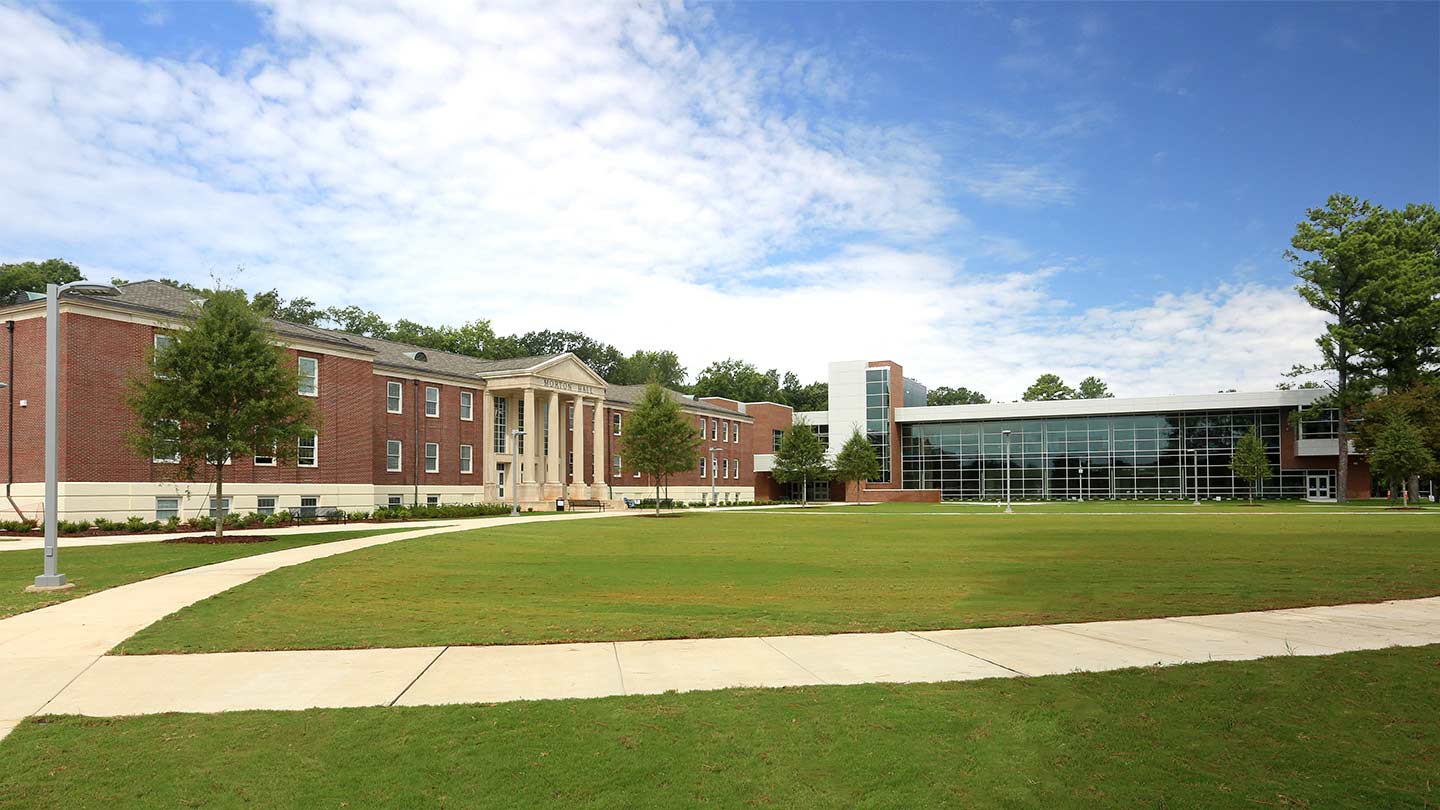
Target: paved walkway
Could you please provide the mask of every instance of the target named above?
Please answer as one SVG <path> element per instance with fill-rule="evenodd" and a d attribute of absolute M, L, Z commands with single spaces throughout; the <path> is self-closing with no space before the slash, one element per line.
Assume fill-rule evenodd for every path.
<path fill-rule="evenodd" d="M 396 533 L 329 542 L 251 556 L 181 571 L 105 590 L 81 598 L 0 620 L 0 739 L 21 719 L 36 713 L 117 644 L 152 623 L 188 605 L 254 579 L 273 570 L 355 550 L 447 532 L 542 522 L 613 518 L 637 513 L 615 511 L 450 520 Z"/>
<path fill-rule="evenodd" d="M 463 703 L 626 695 L 710 689 L 888 682 L 928 682 L 1028 676 L 1282 655 L 1326 655 L 1344 651 L 1440 643 L 1439 598 L 1177 618 L 940 631 L 513 646 L 421 648 L 99 657 L 44 705 L 26 712 L 106 716 L 153 713 Z"/>

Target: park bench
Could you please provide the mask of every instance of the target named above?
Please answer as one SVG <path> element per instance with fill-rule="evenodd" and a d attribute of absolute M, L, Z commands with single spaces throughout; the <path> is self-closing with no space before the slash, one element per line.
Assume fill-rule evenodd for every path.
<path fill-rule="evenodd" d="M 567 509 L 573 510 L 581 508 L 591 508 L 603 511 L 607 509 L 608 505 L 605 501 L 594 499 L 571 499 L 566 501 L 566 505 Z"/>

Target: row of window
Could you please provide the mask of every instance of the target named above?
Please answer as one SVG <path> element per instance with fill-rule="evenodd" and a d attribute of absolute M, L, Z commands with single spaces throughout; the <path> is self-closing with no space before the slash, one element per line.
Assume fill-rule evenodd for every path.
<path fill-rule="evenodd" d="M 398 381 L 387 381 L 386 398 L 386 412 L 393 414 L 403 414 L 403 383 Z M 440 418 L 440 387 L 427 385 L 424 392 L 424 415 L 429 418 Z M 474 392 L 462 389 L 459 393 L 459 418 L 463 421 L 474 421 Z"/>
<path fill-rule="evenodd" d="M 297 441 L 296 463 L 297 467 L 318 468 L 318 433 L 312 431 L 309 435 L 300 437 Z M 182 461 L 177 450 L 169 453 L 159 452 L 151 460 L 155 463 L 174 464 Z M 277 458 L 272 454 L 254 454 L 252 462 L 254 466 L 277 466 Z M 227 458 L 225 464 L 230 464 L 231 460 Z"/>
<path fill-rule="evenodd" d="M 741 473 L 740 460 L 736 458 L 732 459 L 723 458 L 716 461 L 715 478 L 739 478 Z M 708 458 L 703 456 L 699 460 L 699 477 L 706 478 L 708 470 Z"/>
<path fill-rule="evenodd" d="M 168 497 L 163 496 L 155 498 L 155 509 L 156 519 L 161 521 L 180 517 L 180 508 L 181 498 L 172 496 Z M 320 507 L 318 496 L 300 496 L 298 509 L 290 510 L 304 517 L 316 517 Z M 232 497 L 216 498 L 212 496 L 209 500 L 209 513 L 212 518 L 218 518 L 231 512 Z M 278 496 L 258 496 L 256 512 L 262 515 L 270 515 L 277 512 Z"/>
<path fill-rule="evenodd" d="M 403 442 L 399 440 L 386 440 L 386 472 L 403 472 Z M 424 446 L 424 472 L 429 473 L 438 473 L 440 464 L 440 443 L 426 442 Z M 461 474 L 473 474 L 473 445 L 461 444 L 459 448 L 459 470 Z"/>
<path fill-rule="evenodd" d="M 722 442 L 739 443 L 740 439 L 740 422 L 713 418 L 700 417 L 699 422 L 699 438 Z M 619 435 L 618 423 L 617 425 L 615 435 Z"/>

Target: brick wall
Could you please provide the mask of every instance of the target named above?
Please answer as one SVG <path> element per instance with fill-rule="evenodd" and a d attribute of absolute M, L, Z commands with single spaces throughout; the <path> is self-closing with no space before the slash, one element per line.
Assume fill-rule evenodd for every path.
<path fill-rule="evenodd" d="M 13 383 L 0 399 L 0 441 L 13 442 L 5 448 L 7 453 L 13 453 L 14 482 L 38 482 L 43 480 L 44 358 L 44 319 L 33 318 L 14 322 L 14 331 L 3 333 L 4 346 L 0 346 L 0 363 L 6 364 L 1 380 Z M 13 396 L 14 420 L 13 441 L 10 427 L 9 404 Z M 14 361 L 13 376 L 10 366 L 10 344 L 13 337 Z M 26 408 L 19 405 L 22 400 L 28 400 Z M 8 473 L 8 467 L 0 473 Z"/>
<path fill-rule="evenodd" d="M 409 487 L 417 483 L 421 486 L 479 486 L 483 483 L 482 458 L 489 449 L 482 440 L 482 389 L 439 382 L 417 380 L 396 375 L 372 375 L 371 383 L 374 417 L 371 445 L 370 474 L 376 486 Z M 400 472 L 387 471 L 386 449 L 388 440 L 399 440 L 402 444 L 402 468 Z M 402 399 L 401 414 L 387 412 L 387 387 L 390 382 L 400 382 Z M 424 446 L 427 442 L 439 444 L 439 473 L 425 472 Z M 424 416 L 426 388 L 439 388 L 439 417 Z M 472 473 L 460 473 L 460 445 L 472 446 Z M 472 394 L 472 411 L 470 420 L 460 419 L 460 399 L 462 390 Z"/>

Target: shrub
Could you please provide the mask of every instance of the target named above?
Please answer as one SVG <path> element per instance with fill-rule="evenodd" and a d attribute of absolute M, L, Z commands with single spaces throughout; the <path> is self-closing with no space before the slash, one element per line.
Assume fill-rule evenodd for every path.
<path fill-rule="evenodd" d="M 201 531 L 212 531 L 215 527 L 215 522 L 213 518 L 208 515 L 199 515 L 191 520 L 190 525 L 195 529 Z"/>
<path fill-rule="evenodd" d="M 125 522 L 125 530 L 132 532 L 138 532 L 159 527 L 158 521 L 152 524 L 146 521 L 141 516 L 130 516 Z"/>
<path fill-rule="evenodd" d="M 366 520 L 370 517 L 370 513 L 366 511 L 353 511 L 348 513 L 347 514 L 347 519 L 351 521 L 361 521 Z"/>
<path fill-rule="evenodd" d="M 269 528 L 277 527 L 281 525 L 280 517 L 276 514 L 262 516 L 262 526 Z"/>

